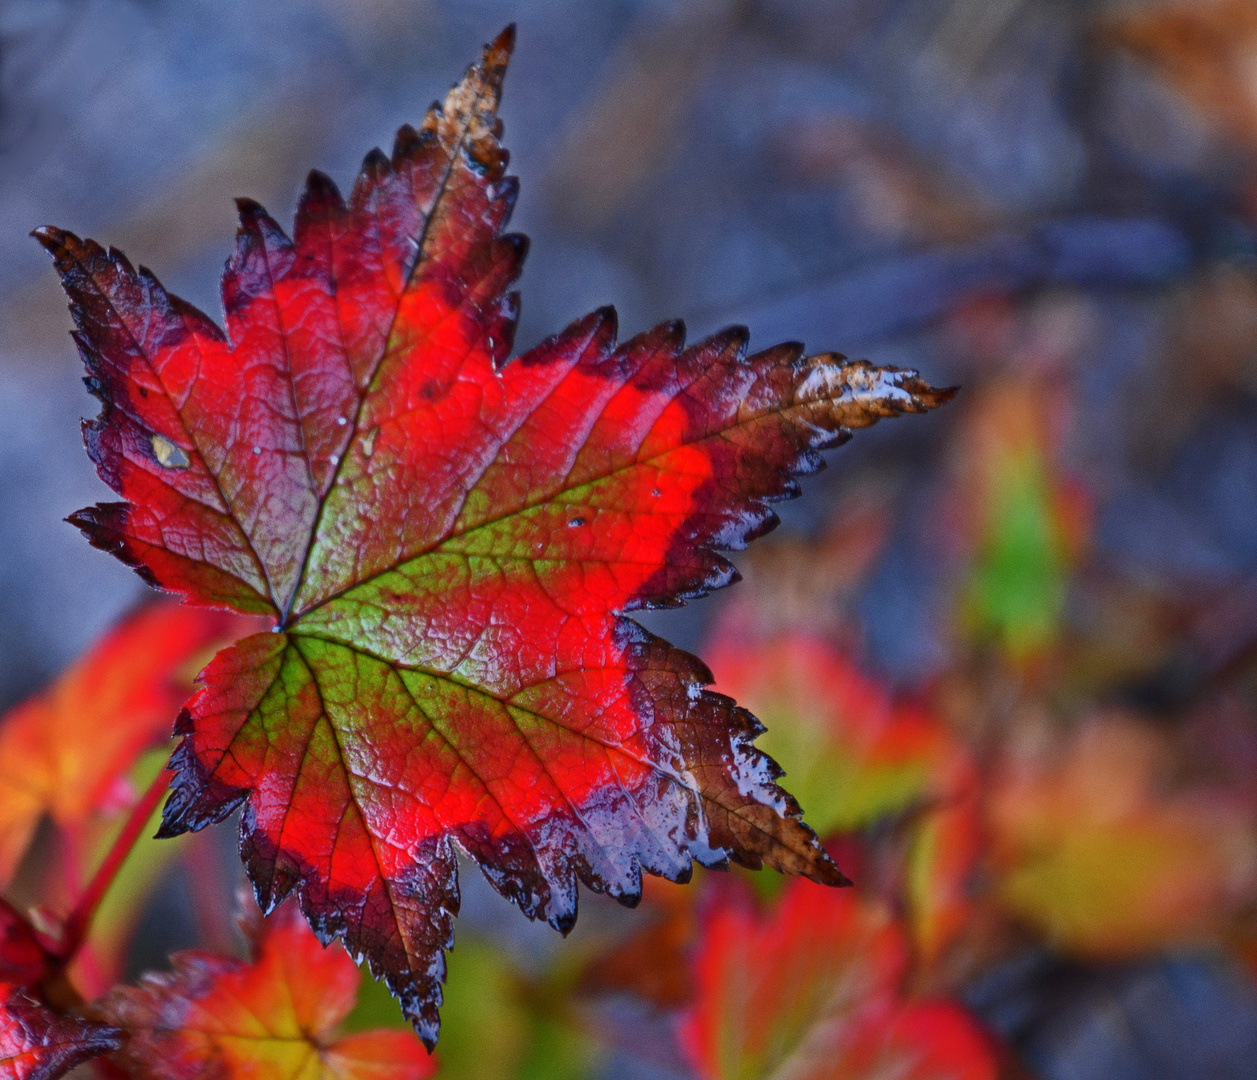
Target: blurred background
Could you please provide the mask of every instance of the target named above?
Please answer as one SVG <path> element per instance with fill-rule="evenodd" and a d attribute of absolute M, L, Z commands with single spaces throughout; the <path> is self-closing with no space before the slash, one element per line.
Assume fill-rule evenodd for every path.
<path fill-rule="evenodd" d="M 251 195 L 288 222 L 306 170 L 323 168 L 347 190 L 364 152 L 422 114 L 507 21 L 520 27 L 501 116 L 522 190 L 513 226 L 531 236 L 517 346 L 524 349 L 597 305 L 614 303 L 624 336 L 681 316 L 695 338 L 732 322 L 748 325 L 753 347 L 788 339 L 918 370 L 963 392 L 942 411 L 861 432 L 781 513 L 783 527 L 737 559 L 747 581 L 722 594 L 642 621 L 711 662 L 718 682 L 768 722 L 767 747 L 867 902 L 901 925 L 908 956 L 890 994 L 955 1003 L 984 1032 L 1001 1075 L 1064 1080 L 1257 1076 L 1257 0 L 268 0 L 0 0 L 0 707 L 40 689 L 144 595 L 140 581 L 61 520 L 107 493 L 83 453 L 77 421 L 93 414 L 54 274 L 28 230 L 50 223 L 114 244 L 217 319 L 219 268 L 233 245 L 233 195 Z M 695 1018 L 722 1015 L 692 969 L 710 952 L 712 909 L 746 903 L 765 921 L 780 916 L 778 886 L 712 873 L 691 890 L 653 889 L 635 915 L 590 897 L 570 940 L 526 923 L 468 870 L 447 1015 L 445 1076 L 769 1076 L 703 1058 Z M 161 965 L 165 950 L 227 934 L 182 867 L 146 879 L 142 924 L 124 969 Z M 228 896 L 236 869 L 227 828 L 195 859 L 217 865 Z M 368 990 L 362 1008 L 387 1018 L 390 1005 Z"/>

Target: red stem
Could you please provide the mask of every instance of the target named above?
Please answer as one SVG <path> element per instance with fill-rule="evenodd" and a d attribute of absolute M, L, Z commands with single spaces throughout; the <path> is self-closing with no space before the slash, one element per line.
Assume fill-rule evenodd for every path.
<path fill-rule="evenodd" d="M 131 810 L 130 814 L 74 908 L 65 920 L 61 945 L 57 952 L 62 964 L 68 964 L 82 946 L 95 915 L 104 897 L 130 853 L 149 819 L 166 794 L 172 774 L 164 768 Z"/>

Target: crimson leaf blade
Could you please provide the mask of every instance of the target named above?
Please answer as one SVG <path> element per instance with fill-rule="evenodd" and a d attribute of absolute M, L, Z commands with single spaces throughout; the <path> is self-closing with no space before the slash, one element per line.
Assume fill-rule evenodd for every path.
<path fill-rule="evenodd" d="M 391 157 L 372 152 L 347 201 L 325 176 L 311 174 L 291 239 L 255 204 L 243 200 L 237 251 L 223 279 L 227 335 L 120 256 L 58 230 L 40 230 L 70 293 L 81 350 L 105 409 L 86 431 L 101 476 L 128 500 L 75 515 L 89 538 L 188 600 L 271 614 L 276 632 L 247 638 L 215 658 L 180 720 L 175 784 L 162 829 L 168 836 L 220 820 L 243 804 L 241 851 L 264 909 L 295 889 L 314 928 L 369 959 L 429 1044 L 436 1039 L 441 981 L 458 901 L 455 847 L 470 853 L 502 894 L 563 930 L 576 919 L 577 882 L 635 903 L 643 870 L 682 880 L 694 862 L 766 865 L 835 885 L 843 879 L 776 780 L 780 770 L 752 744 L 762 726 L 730 700 L 703 689 L 712 679 L 702 663 L 644 631 L 624 613 L 694 597 L 735 577 L 720 550 L 738 548 L 776 522 L 767 502 L 797 494 L 797 476 L 820 467 L 819 452 L 881 417 L 930 409 L 948 397 L 909 373 L 783 345 L 751 356 L 738 328 L 686 347 L 679 322 L 617 344 L 614 311 L 596 311 L 509 364 L 524 238 L 503 233 L 515 196 L 495 112 L 512 37 L 507 31 L 415 131 L 403 127 Z"/>

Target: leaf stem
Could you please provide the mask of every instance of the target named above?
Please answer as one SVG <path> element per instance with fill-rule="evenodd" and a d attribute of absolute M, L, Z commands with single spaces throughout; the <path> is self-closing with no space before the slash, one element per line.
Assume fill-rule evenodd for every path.
<path fill-rule="evenodd" d="M 81 948 L 96 913 L 104 897 L 133 848 L 149 819 L 166 794 L 172 775 L 169 770 L 163 768 L 132 809 L 127 819 L 77 903 L 65 920 L 61 944 L 57 952 L 61 964 L 68 964 Z"/>

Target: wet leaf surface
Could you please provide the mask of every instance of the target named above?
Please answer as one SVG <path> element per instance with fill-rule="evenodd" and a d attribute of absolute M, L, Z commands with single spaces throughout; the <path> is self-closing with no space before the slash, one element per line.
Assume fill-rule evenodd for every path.
<path fill-rule="evenodd" d="M 102 1024 L 57 1014 L 32 997 L 27 990 L 12 984 L 0 983 L 0 1074 L 8 1080 L 54 1080 L 78 1064 L 117 1047 L 119 1032 Z"/>
<path fill-rule="evenodd" d="M 731 329 L 687 347 L 680 323 L 669 323 L 617 345 L 614 311 L 598 310 L 509 364 L 525 239 L 503 232 L 516 196 L 495 112 L 513 37 L 505 33 L 416 130 L 403 127 L 390 157 L 373 150 L 346 201 L 322 173 L 310 174 L 291 241 L 258 204 L 242 199 L 237 249 L 222 279 L 226 332 L 115 252 L 57 229 L 39 230 L 69 292 L 80 347 L 103 412 L 84 431 L 100 476 L 127 501 L 97 505 L 73 516 L 92 542 L 137 568 L 146 579 L 195 602 L 267 615 L 275 632 L 247 638 L 214 659 L 180 721 L 174 793 L 166 808 L 164 835 L 202 828 L 242 806 L 242 854 L 261 903 L 269 909 L 293 889 L 321 937 L 340 935 L 384 977 L 429 1045 L 436 1039 L 443 962 L 458 901 L 454 845 L 468 851 L 503 895 L 562 930 L 575 921 L 577 881 L 634 903 L 643 871 L 684 880 L 693 862 L 765 865 L 833 884 L 842 879 L 753 741 L 761 725 L 726 698 L 706 692 L 707 669 L 624 617 L 624 612 L 694 597 L 734 577 L 719 549 L 738 548 L 774 523 L 767 501 L 796 494 L 796 476 L 820 467 L 819 452 L 882 417 L 931 409 L 948 398 L 914 374 L 785 345 L 748 355 L 744 330 Z"/>

